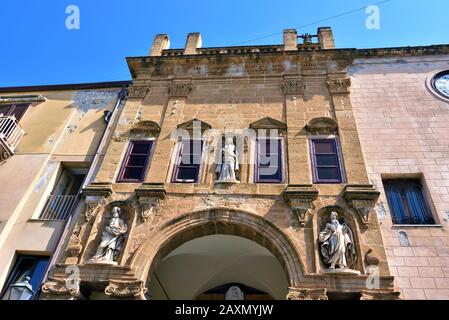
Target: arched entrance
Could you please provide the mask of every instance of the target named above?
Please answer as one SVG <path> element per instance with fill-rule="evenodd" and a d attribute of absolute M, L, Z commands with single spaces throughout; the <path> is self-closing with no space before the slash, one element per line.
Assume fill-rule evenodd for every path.
<path fill-rule="evenodd" d="M 282 267 L 273 254 L 259 244 L 241 237 L 225 235 L 212 235 L 190 240 L 170 253 L 163 259 L 149 277 L 150 281 L 147 285 L 154 300 L 194 300 L 198 299 L 207 300 L 225 299 L 226 294 L 231 287 L 236 287 L 243 293 L 244 300 L 254 300 L 285 299 L 288 292 L 288 280 Z"/>
<path fill-rule="evenodd" d="M 209 290 L 229 283 L 242 283 L 243 285 L 276 299 L 285 299 L 285 294 L 289 287 L 297 287 L 302 277 L 304 268 L 296 247 L 292 239 L 271 221 L 255 214 L 241 211 L 219 208 L 214 210 L 200 211 L 180 216 L 168 222 L 153 234 L 142 246 L 135 255 L 131 265 L 139 278 L 155 291 L 154 298 L 162 297 L 173 299 L 178 299 L 170 296 L 170 292 L 163 293 L 164 281 L 168 278 L 181 276 L 188 277 L 190 270 L 201 267 L 197 265 L 202 261 L 204 266 L 211 261 L 222 267 L 221 271 L 210 267 L 206 276 L 199 280 L 195 287 L 185 291 L 183 297 L 179 299 L 195 299 Z M 245 272 L 260 269 L 259 274 L 254 274 L 251 281 L 236 273 L 237 264 L 225 264 L 226 260 L 222 253 L 228 250 L 230 258 L 244 265 Z M 181 274 L 178 268 L 183 262 L 191 264 Z M 272 267 L 264 271 L 260 265 L 262 260 Z M 277 275 L 270 281 L 263 280 L 268 274 Z M 238 250 L 239 246 L 247 249 L 248 256 Z M 236 276 L 233 278 L 228 277 L 231 272 Z M 283 280 L 280 274 L 284 275 Z"/>

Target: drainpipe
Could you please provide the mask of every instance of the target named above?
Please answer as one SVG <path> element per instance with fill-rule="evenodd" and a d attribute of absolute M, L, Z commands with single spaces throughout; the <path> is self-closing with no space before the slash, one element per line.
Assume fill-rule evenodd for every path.
<path fill-rule="evenodd" d="M 78 194 L 78 202 L 81 198 L 82 190 L 92 182 L 99 169 L 99 161 L 102 154 L 104 154 L 104 150 L 107 146 L 107 142 L 111 134 L 115 128 L 115 126 L 119 108 L 121 104 L 126 98 L 127 92 L 126 86 L 124 85 L 118 95 L 117 101 L 112 112 L 105 111 L 104 118 L 107 123 L 107 125 L 96 151 L 95 155 L 87 175 Z M 59 255 L 62 250 L 62 247 L 70 231 L 72 222 L 77 220 L 80 214 L 76 214 L 80 206 L 79 204 L 72 215 L 68 217 L 64 225 L 64 229 L 59 238 L 55 249 L 45 272 L 45 275 L 42 281 L 42 284 L 46 282 L 48 278 L 50 270 L 54 266 Z"/>

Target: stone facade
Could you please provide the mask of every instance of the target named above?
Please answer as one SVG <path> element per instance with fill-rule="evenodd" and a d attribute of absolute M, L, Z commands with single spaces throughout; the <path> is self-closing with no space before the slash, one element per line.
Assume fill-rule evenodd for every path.
<path fill-rule="evenodd" d="M 157 264 L 173 250 L 191 240 L 214 234 L 232 235 L 249 239 L 268 249 L 283 267 L 288 279 L 288 299 L 326 299 L 330 296 L 356 293 L 360 297 L 396 297 L 378 221 L 373 209 L 379 194 L 369 182 L 351 104 L 351 80 L 347 71 L 355 56 L 352 50 L 341 51 L 311 50 L 324 48 L 321 42 L 299 44 L 296 50 L 284 50 L 282 46 L 198 49 L 199 34 L 189 35 L 187 52 L 166 49 L 161 43 L 168 43 L 168 36 L 157 36 L 149 57 L 127 58 L 133 79 L 129 98 L 121 114 L 112 140 L 94 182 L 84 190 L 87 211 L 79 217 L 74 227 L 76 239 L 52 271 L 51 278 L 61 280 L 67 277 L 65 270 L 68 265 L 76 265 L 80 271 L 81 287 L 100 294 L 104 292 L 110 298 L 144 299 L 147 285 Z M 254 156 L 255 141 L 249 136 L 244 141 L 239 184 L 217 186 L 215 172 L 217 141 L 206 133 L 212 129 L 222 133 L 232 130 L 238 134 L 247 129 L 277 129 L 284 142 L 285 180 L 279 184 L 255 183 Z M 318 235 L 328 220 L 330 211 L 336 211 L 353 230 L 358 257 L 353 272 L 328 272 L 320 257 Z M 172 134 L 179 128 L 190 130 L 199 122 L 205 145 L 198 183 L 171 183 L 178 145 Z M 313 184 L 309 142 L 312 137 L 338 138 L 344 173 L 343 182 L 338 184 Z M 115 266 L 89 264 L 89 260 L 94 254 L 112 207 L 119 207 L 129 227 L 127 239 Z M 117 183 L 117 175 L 129 141 L 137 138 L 153 139 L 157 142 L 143 184 Z M 377 259 L 378 285 L 376 294 L 369 294 L 370 266 L 363 257 L 369 253 Z M 321 29 L 321 35 L 330 49 L 333 45 L 330 29 Z M 285 33 L 287 41 L 291 41 L 291 29 Z"/>

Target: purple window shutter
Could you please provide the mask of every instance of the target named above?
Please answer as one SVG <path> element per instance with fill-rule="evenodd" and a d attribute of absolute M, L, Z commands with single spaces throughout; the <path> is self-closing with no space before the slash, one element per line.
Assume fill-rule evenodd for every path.
<path fill-rule="evenodd" d="M 334 139 L 315 139 L 311 141 L 311 146 L 313 173 L 313 177 L 314 183 L 342 183 L 342 171 L 341 171 L 339 155 L 336 140 Z"/>
<path fill-rule="evenodd" d="M 146 172 L 147 171 L 151 153 L 153 148 L 153 141 L 131 141 L 129 145 L 124 159 L 120 170 L 118 182 L 125 182 L 134 183 L 143 182 Z"/>
<path fill-rule="evenodd" d="M 201 165 L 203 146 L 203 142 L 200 140 L 186 140 L 181 142 L 180 150 L 178 154 L 172 179 L 172 183 L 197 183 L 199 179 L 199 174 Z M 198 142 L 200 147 L 197 151 L 197 144 Z"/>
<path fill-rule="evenodd" d="M 265 139 L 261 140 L 257 139 L 256 142 L 257 147 L 256 154 L 255 177 L 255 183 L 283 183 L 283 168 L 282 145 L 282 139 Z M 277 163 L 271 163 L 272 157 L 271 150 L 272 143 L 276 143 Z M 266 160 L 270 160 L 270 163 L 262 163 L 262 159 Z M 266 169 L 270 170 L 268 174 L 263 174 Z M 262 144 L 265 146 L 262 148 Z"/>

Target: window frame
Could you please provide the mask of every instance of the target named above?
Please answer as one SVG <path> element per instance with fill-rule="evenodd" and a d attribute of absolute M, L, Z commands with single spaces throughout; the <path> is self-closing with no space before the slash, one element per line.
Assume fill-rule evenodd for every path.
<path fill-rule="evenodd" d="M 310 139 L 310 152 L 312 169 L 313 183 L 316 184 L 341 184 L 345 182 L 343 166 L 342 161 L 342 157 L 340 151 L 340 147 L 339 142 L 337 137 L 315 137 Z M 320 179 L 318 172 L 319 167 L 326 167 L 324 166 L 318 166 L 317 161 L 315 149 L 315 142 L 332 142 L 335 150 L 335 154 L 337 158 L 337 163 L 336 167 L 339 175 L 339 179 Z M 336 166 L 327 166 L 333 168 Z"/>
<path fill-rule="evenodd" d="M 151 162 L 155 148 L 155 139 L 150 139 L 146 140 L 130 140 L 128 144 L 126 153 L 122 160 L 117 180 L 117 183 L 141 183 L 144 181 L 149 169 L 149 165 Z M 151 147 L 146 159 L 145 163 L 143 167 L 144 168 L 140 179 L 129 179 L 123 178 L 127 167 L 127 164 L 130 158 L 132 150 L 135 144 L 142 144 L 147 142 L 147 144 L 151 143 Z"/>
<path fill-rule="evenodd" d="M 284 137 L 279 136 L 273 139 L 267 138 L 260 139 L 259 137 L 256 138 L 255 159 L 254 182 L 258 184 L 281 184 L 285 183 L 285 159 L 284 154 L 285 146 Z M 259 161 L 260 153 L 260 140 L 276 140 L 280 143 L 278 145 L 279 151 L 280 163 L 279 170 L 281 171 L 281 175 L 280 179 L 260 179 L 260 165 Z"/>
<path fill-rule="evenodd" d="M 201 171 L 203 163 L 204 152 L 205 142 L 203 139 L 183 139 L 178 142 L 178 149 L 176 153 L 176 157 L 173 169 L 172 180 L 171 178 L 171 183 L 186 184 L 195 184 L 200 182 L 201 180 Z M 177 178 L 179 174 L 180 165 L 182 158 L 182 154 L 185 140 L 186 141 L 194 141 L 197 140 L 201 141 L 201 163 L 197 166 L 197 170 L 196 179 L 192 180 L 185 180 L 179 179 Z"/>
<path fill-rule="evenodd" d="M 49 266 L 51 258 L 50 256 L 40 255 L 35 255 L 17 254 L 13 264 L 8 274 L 2 290 L 0 293 L 0 299 L 1 301 L 11 285 L 18 281 L 13 279 L 18 277 L 19 268 L 21 263 L 27 259 L 34 260 L 32 268 L 30 272 L 32 276 L 36 269 L 39 262 L 46 259 L 47 263 L 38 282 L 39 285 L 33 289 L 35 293 L 30 300 L 34 300 L 38 297 L 42 284 L 44 278 Z"/>
<path fill-rule="evenodd" d="M 422 179 L 418 178 L 409 178 L 406 177 L 402 178 L 392 178 L 382 179 L 382 183 L 390 212 L 392 222 L 394 226 L 402 225 L 405 226 L 433 226 L 437 225 L 437 220 L 435 219 L 434 210 L 432 210 L 431 199 L 426 191 Z M 421 204 L 424 210 L 419 217 L 414 217 L 413 210 L 409 207 L 413 206 L 406 197 L 406 186 L 415 187 L 419 187 L 420 197 L 422 199 Z M 399 212 L 395 211 L 395 207 L 392 203 L 390 192 L 390 188 L 396 186 L 399 190 L 399 194 L 402 206 L 405 216 L 404 216 Z M 417 218 L 423 218 L 420 223 L 415 220 Z"/>

